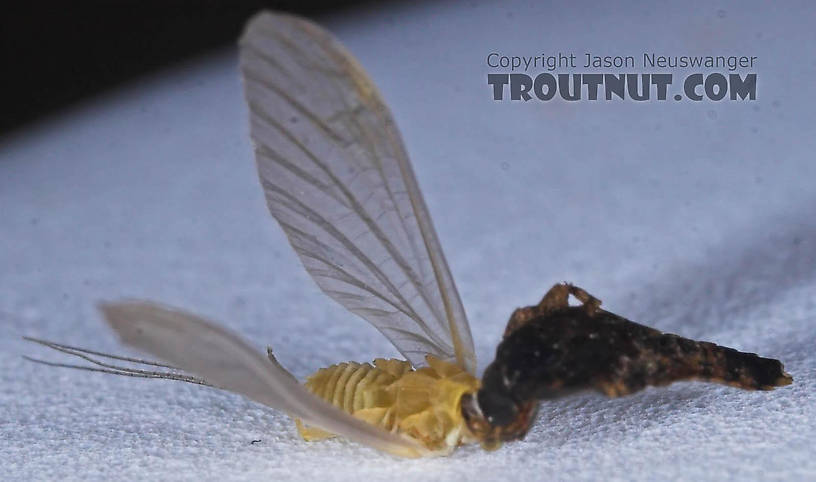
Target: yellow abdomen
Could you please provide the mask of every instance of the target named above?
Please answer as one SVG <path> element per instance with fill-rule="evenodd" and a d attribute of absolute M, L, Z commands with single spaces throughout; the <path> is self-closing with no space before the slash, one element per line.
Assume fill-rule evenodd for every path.
<path fill-rule="evenodd" d="M 459 444 L 472 442 L 461 414 L 460 403 L 462 395 L 475 392 L 479 387 L 479 380 L 455 365 L 428 355 L 426 359 L 429 366 L 414 370 L 408 361 L 377 359 L 372 364 L 351 362 L 338 364 L 319 370 L 308 378 L 305 385 L 308 390 L 354 416 L 386 430 L 405 434 L 419 441 L 430 450 L 450 451 Z M 334 436 L 322 430 L 306 426 L 297 419 L 298 430 L 305 440 L 314 440 Z"/>

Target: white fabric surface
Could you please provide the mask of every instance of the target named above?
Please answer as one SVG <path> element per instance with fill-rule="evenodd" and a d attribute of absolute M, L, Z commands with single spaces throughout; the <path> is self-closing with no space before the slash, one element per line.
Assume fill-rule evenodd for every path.
<path fill-rule="evenodd" d="M 489 363 L 507 318 L 515 307 L 533 303 L 556 281 L 570 280 L 603 299 L 605 308 L 656 328 L 783 360 L 795 383 L 773 392 L 748 392 L 715 385 L 683 383 L 614 400 L 587 393 L 545 404 L 528 438 L 487 454 L 473 445 L 442 459 L 402 461 L 345 441 L 302 442 L 287 416 L 223 392 L 176 382 L 133 379 L 44 367 L 22 360 L 23 353 L 59 361 L 62 357 L 19 340 L 23 334 L 96 349 L 125 353 L 101 323 L 94 302 L 136 296 L 176 305 L 225 323 L 261 348 L 272 344 L 280 361 L 300 377 L 331 363 L 397 354 L 379 333 L 322 295 L 305 273 L 264 204 L 254 170 L 234 49 L 138 82 L 43 123 L 0 143 L 0 366 L 0 464 L 3 480 L 60 479 L 446 480 L 623 479 L 815 479 L 816 298 L 816 183 L 813 86 L 814 5 L 805 1 L 776 7 L 760 2 L 674 4 L 665 11 L 648 2 L 586 8 L 519 3 L 426 3 L 375 12 L 357 12 L 325 22 L 361 60 L 383 92 L 400 126 L 471 321 L 481 369 Z M 607 102 L 496 103 L 490 100 L 484 59 L 491 50 L 519 56 L 560 50 L 604 54 L 655 52 L 673 55 L 700 53 L 758 55 L 759 94 L 756 102 Z"/>

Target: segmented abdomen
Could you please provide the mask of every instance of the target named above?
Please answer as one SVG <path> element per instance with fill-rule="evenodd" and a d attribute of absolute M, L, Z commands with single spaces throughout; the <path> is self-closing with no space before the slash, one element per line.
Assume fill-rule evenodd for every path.
<path fill-rule="evenodd" d="M 467 393 L 476 393 L 480 381 L 457 365 L 437 359 L 429 355 L 425 358 L 429 366 L 414 370 L 409 362 L 395 359 L 376 359 L 373 364 L 351 362 L 338 364 L 318 371 L 307 379 L 305 386 L 309 391 L 358 418 L 388 431 L 401 433 L 421 442 L 428 449 L 445 453 L 461 443 L 470 440 L 461 412 L 461 397 Z M 309 440 L 331 437 L 330 433 L 303 424 L 297 420 L 299 432 L 304 439 Z"/>
<path fill-rule="evenodd" d="M 337 364 L 319 370 L 308 378 L 304 385 L 311 392 L 344 411 L 390 431 L 394 428 L 395 416 L 394 418 L 395 394 L 387 389 L 406 373 L 412 371 L 411 363 L 398 360 L 375 359 L 374 364 L 350 362 Z M 298 426 L 302 436 L 308 440 L 312 440 L 332 436 L 322 430 L 306 427 L 299 423 Z"/>

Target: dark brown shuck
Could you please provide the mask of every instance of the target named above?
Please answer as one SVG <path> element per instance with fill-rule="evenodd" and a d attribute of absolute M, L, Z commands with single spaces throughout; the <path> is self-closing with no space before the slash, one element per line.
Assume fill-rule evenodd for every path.
<path fill-rule="evenodd" d="M 611 397 L 627 395 L 649 386 L 665 385 L 680 380 L 696 379 L 727 384 L 738 388 L 767 390 L 792 383 L 792 377 L 785 372 L 780 361 L 742 352 L 707 342 L 696 341 L 646 327 L 599 308 L 601 302 L 582 289 L 568 284 L 557 284 L 549 291 L 538 305 L 518 309 L 512 314 L 493 362 L 484 373 L 481 388 L 474 398 L 463 399 L 463 411 L 470 428 L 489 447 L 500 441 L 522 438 L 533 422 L 539 400 L 556 398 L 581 389 L 594 389 Z M 572 307 L 567 303 L 570 294 L 582 302 L 582 306 Z"/>

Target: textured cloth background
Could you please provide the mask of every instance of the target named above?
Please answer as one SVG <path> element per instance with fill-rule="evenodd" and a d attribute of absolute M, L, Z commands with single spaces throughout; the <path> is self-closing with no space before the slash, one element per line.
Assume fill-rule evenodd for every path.
<path fill-rule="evenodd" d="M 530 2 L 429 2 L 377 12 L 362 12 L 325 21 L 361 60 L 393 108 L 470 317 L 481 369 L 489 362 L 512 309 L 533 303 L 555 282 L 569 279 L 602 299 L 607 309 L 663 330 L 781 359 L 796 381 L 774 392 L 750 392 L 699 383 L 682 383 L 611 401 L 590 392 L 544 404 L 529 437 L 490 454 L 469 446 L 444 459 L 401 461 L 344 440 L 303 443 L 287 416 L 223 392 L 176 382 L 134 379 L 43 367 L 22 360 L 23 353 L 58 361 L 62 357 L 20 340 L 26 334 L 111 352 L 123 352 L 94 309 L 96 300 L 134 297 L 160 300 L 223 322 L 258 346 L 273 345 L 280 361 L 300 377 L 331 363 L 397 354 L 376 330 L 327 299 L 307 276 L 265 206 L 254 169 L 234 49 L 139 82 L 45 123 L 0 144 L 0 367 L 0 465 L 5 480 L 182 479 L 432 480 L 815 478 L 816 298 L 816 183 L 813 86 L 814 5 L 804 2 L 772 6 L 763 2 L 673 4 L 665 11 L 648 2 L 586 8 Z M 588 51 L 600 55 L 756 55 L 759 90 L 756 102 L 492 102 L 484 58 L 493 51 L 509 55 Z"/>

